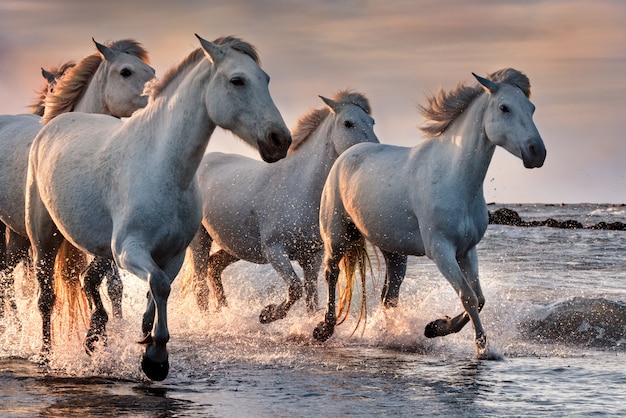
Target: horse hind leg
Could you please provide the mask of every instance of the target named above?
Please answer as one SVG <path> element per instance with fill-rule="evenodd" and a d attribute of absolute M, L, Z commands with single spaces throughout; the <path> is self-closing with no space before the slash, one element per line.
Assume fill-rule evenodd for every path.
<path fill-rule="evenodd" d="M 210 310 L 211 302 L 210 303 L 211 287 L 217 303 L 217 310 L 227 306 L 227 302 L 221 279 L 222 271 L 230 264 L 239 259 L 222 250 L 210 255 L 213 240 L 204 227 L 201 226 L 189 246 L 189 252 L 191 265 L 193 270 L 192 277 L 192 290 L 196 298 L 196 302 L 202 311 L 207 312 Z"/>
<path fill-rule="evenodd" d="M 97 343 L 101 342 L 105 346 L 107 337 L 106 334 L 106 324 L 108 321 L 108 315 L 105 309 L 100 295 L 99 288 L 103 280 L 111 270 L 111 264 L 110 260 L 99 257 L 95 257 L 84 272 L 84 290 L 89 302 L 92 312 L 89 329 L 84 342 L 85 351 L 89 354 L 95 351 Z"/>
<path fill-rule="evenodd" d="M 324 274 L 328 290 L 328 297 L 327 308 L 324 319 L 315 328 L 313 332 L 313 338 L 323 343 L 333 335 L 335 326 L 337 322 L 336 305 L 336 286 L 340 271 L 338 261 L 327 259 L 325 263 L 325 270 Z"/>
<path fill-rule="evenodd" d="M 208 278 L 217 302 L 217 310 L 228 306 L 221 278 L 223 271 L 230 265 L 240 260 L 240 259 L 224 250 L 219 250 L 210 256 L 208 262 Z"/>
<path fill-rule="evenodd" d="M 382 251 L 386 264 L 386 273 L 385 282 L 382 289 L 381 295 L 381 299 L 385 308 L 392 308 L 398 306 L 400 288 L 406 274 L 408 256 L 400 254 Z"/>
<path fill-rule="evenodd" d="M 333 335 L 335 327 L 337 323 L 336 300 L 336 293 L 337 283 L 340 272 L 339 264 L 344 257 L 355 248 L 365 245 L 362 235 L 353 223 L 348 223 L 343 219 L 336 216 L 336 210 L 332 209 L 330 217 L 322 212 L 320 216 L 322 236 L 330 237 L 330 241 L 324 243 L 325 251 L 323 264 L 325 269 L 324 275 L 327 286 L 328 292 L 327 308 L 324 320 L 317 325 L 313 332 L 313 337 L 318 341 L 323 342 L 327 340 Z M 347 256 L 349 263 L 356 262 L 358 258 Z"/>
<path fill-rule="evenodd" d="M 120 277 L 118 268 L 113 260 L 108 260 L 107 270 L 105 273 L 107 280 L 107 293 L 112 305 L 113 317 L 119 319 L 123 318 L 122 306 L 123 294 L 123 283 Z"/>

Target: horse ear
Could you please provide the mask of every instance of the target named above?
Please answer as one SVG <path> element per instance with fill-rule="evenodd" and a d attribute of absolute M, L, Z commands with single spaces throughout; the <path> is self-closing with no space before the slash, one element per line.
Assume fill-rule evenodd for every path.
<path fill-rule="evenodd" d="M 43 68 L 41 68 L 42 76 L 49 82 L 47 83 L 51 83 L 55 81 L 55 77 L 54 75 Z"/>
<path fill-rule="evenodd" d="M 340 109 L 341 105 L 342 104 L 331 99 L 324 97 L 320 95 L 319 97 L 323 100 L 326 105 L 335 113 L 337 113 Z"/>
<path fill-rule="evenodd" d="M 210 61 L 215 65 L 222 61 L 224 54 L 223 50 L 215 44 L 200 37 L 199 35 L 195 34 L 195 36 L 199 39 L 201 46 L 205 52 L 205 54 Z"/>
<path fill-rule="evenodd" d="M 496 83 L 488 79 L 482 77 L 472 72 L 473 75 L 486 91 L 492 94 L 496 92 L 498 88 L 498 83 Z"/>
<path fill-rule="evenodd" d="M 104 45 L 99 43 L 93 38 L 92 39 L 98 50 L 103 56 L 106 61 L 111 61 L 115 58 L 118 53 L 118 51 L 116 51 Z"/>

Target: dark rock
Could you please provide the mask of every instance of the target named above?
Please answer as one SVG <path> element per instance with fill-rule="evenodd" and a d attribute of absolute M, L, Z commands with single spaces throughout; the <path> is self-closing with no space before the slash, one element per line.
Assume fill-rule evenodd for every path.
<path fill-rule="evenodd" d="M 558 228 L 560 224 L 559 221 L 556 220 L 552 218 L 549 218 L 543 222 L 543 226 Z"/>
<path fill-rule="evenodd" d="M 517 212 L 511 209 L 507 208 L 500 208 L 494 212 L 489 214 L 489 223 L 494 224 L 506 225 L 515 226 L 524 226 L 524 223 L 521 218 Z"/>
<path fill-rule="evenodd" d="M 602 298 L 589 298 L 577 297 L 570 300 L 553 305 L 547 309 L 547 313 L 542 319 L 525 321 L 520 324 L 520 331 L 524 337 L 542 342 L 553 342 L 579 346 L 613 348 L 626 348 L 626 304 Z"/>
<path fill-rule="evenodd" d="M 589 227 L 589 229 L 604 230 L 609 230 L 626 231 L 626 223 L 621 222 L 617 221 L 617 222 L 608 223 L 604 222 L 600 222 L 597 224 Z"/>
<path fill-rule="evenodd" d="M 563 221 L 559 221 L 553 218 L 549 218 L 543 221 L 523 221 L 517 212 L 511 209 L 502 207 L 494 212 L 488 212 L 489 216 L 489 223 L 493 224 L 513 226 L 524 227 L 531 227 L 542 226 L 565 229 L 585 229 L 585 226 L 580 222 L 572 219 Z M 617 221 L 612 223 L 600 222 L 598 224 L 587 227 L 586 229 L 603 230 L 609 230 L 626 231 L 626 223 Z"/>

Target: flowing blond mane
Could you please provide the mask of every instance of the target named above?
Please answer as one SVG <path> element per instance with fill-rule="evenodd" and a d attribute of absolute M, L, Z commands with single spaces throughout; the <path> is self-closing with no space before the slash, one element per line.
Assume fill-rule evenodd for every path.
<path fill-rule="evenodd" d="M 453 90 L 447 91 L 440 88 L 436 95 L 428 95 L 426 98 L 426 106 L 419 106 L 419 111 L 426 120 L 425 125 L 419 128 L 429 137 L 437 137 L 444 133 L 448 127 L 460 114 L 464 112 L 474 99 L 485 91 L 478 83 L 470 87 L 460 82 Z M 530 83 L 528 77 L 520 71 L 511 68 L 507 68 L 491 73 L 486 77 L 492 81 L 509 84 L 518 87 L 528 97 L 530 97 Z"/>
<path fill-rule="evenodd" d="M 195 66 L 199 61 L 205 57 L 204 52 L 202 48 L 198 48 L 193 51 L 177 65 L 168 70 L 162 79 L 147 84 L 146 93 L 153 99 L 163 92 L 166 87 L 170 84 L 189 68 Z M 218 37 L 213 43 L 219 46 L 226 46 L 251 57 L 257 65 L 261 65 L 260 59 L 256 48 L 252 45 L 240 39 L 233 36 Z"/>
<path fill-rule="evenodd" d="M 54 76 L 54 81 L 50 82 L 46 82 L 41 88 L 37 98 L 29 107 L 31 113 L 39 116 L 43 116 L 45 109 L 47 95 L 52 92 L 55 85 L 60 77 L 61 78 L 68 69 L 76 65 L 74 61 L 69 61 L 59 67 L 53 67 L 46 71 Z"/>
<path fill-rule="evenodd" d="M 75 105 L 83 96 L 93 76 L 99 67 L 103 60 L 99 52 L 86 57 L 71 69 L 58 81 L 53 93 L 47 96 L 45 110 L 43 117 L 43 121 L 45 124 L 60 114 L 72 111 Z M 114 50 L 135 56 L 147 64 L 149 64 L 148 53 L 141 44 L 136 41 L 129 39 L 105 43 L 105 45 Z"/>
<path fill-rule="evenodd" d="M 321 123 L 329 115 L 330 111 L 328 107 L 318 109 L 314 109 L 299 119 L 292 135 L 292 144 L 288 152 L 293 152 L 308 139 Z M 340 103 L 344 103 L 356 105 L 369 115 L 371 115 L 371 108 L 368 100 L 363 94 L 349 90 L 343 90 L 336 93 L 332 100 Z"/>

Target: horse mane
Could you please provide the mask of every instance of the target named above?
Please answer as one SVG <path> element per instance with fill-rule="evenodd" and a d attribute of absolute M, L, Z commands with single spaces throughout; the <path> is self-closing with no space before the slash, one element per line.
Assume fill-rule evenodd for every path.
<path fill-rule="evenodd" d="M 104 59 L 98 52 L 88 56 L 83 59 L 66 73 L 63 77 L 59 79 L 53 93 L 47 96 L 46 101 L 45 111 L 43 115 L 43 123 L 45 124 L 60 114 L 72 111 L 75 105 L 83 96 L 91 79 Z M 114 50 L 135 56 L 147 64 L 149 63 L 148 53 L 140 43 L 131 39 L 126 39 L 112 42 L 106 42 L 105 45 Z"/>
<path fill-rule="evenodd" d="M 460 82 L 454 89 L 447 91 L 441 88 L 436 95 L 427 95 L 426 100 L 426 106 L 418 106 L 419 111 L 426 120 L 425 125 L 419 128 L 429 137 L 437 137 L 444 133 L 448 127 L 460 114 L 464 112 L 474 99 L 485 91 L 478 83 L 472 86 L 468 86 Z M 519 88 L 524 93 L 526 97 L 530 98 L 530 82 L 527 76 L 520 71 L 510 68 L 504 68 L 488 75 L 487 78 L 495 82 L 509 84 Z"/>
<path fill-rule="evenodd" d="M 292 143 L 288 152 L 293 152 L 308 139 L 321 123 L 329 114 L 331 110 L 327 107 L 319 109 L 314 109 L 299 119 L 292 135 Z M 371 108 L 368 100 L 363 94 L 350 90 L 341 90 L 334 95 L 333 100 L 337 102 L 356 105 L 369 115 L 371 115 Z"/>
<path fill-rule="evenodd" d="M 204 51 L 199 47 L 193 51 L 177 65 L 169 69 L 165 74 L 162 79 L 147 83 L 146 88 L 146 93 L 153 99 L 165 90 L 166 87 L 170 84 L 189 68 L 194 66 L 205 57 Z M 219 46 L 227 46 L 250 57 L 260 66 L 261 64 L 259 54 L 254 46 L 234 36 L 225 36 L 214 39 L 213 43 Z"/>
<path fill-rule="evenodd" d="M 58 79 L 62 77 L 68 69 L 76 65 L 74 61 L 69 61 L 58 67 L 53 67 L 46 71 L 54 76 L 54 81 L 50 82 L 46 82 L 41 88 L 37 98 L 29 107 L 31 113 L 39 116 L 43 116 L 45 109 L 47 95 L 52 92 L 55 85 L 58 81 Z"/>

